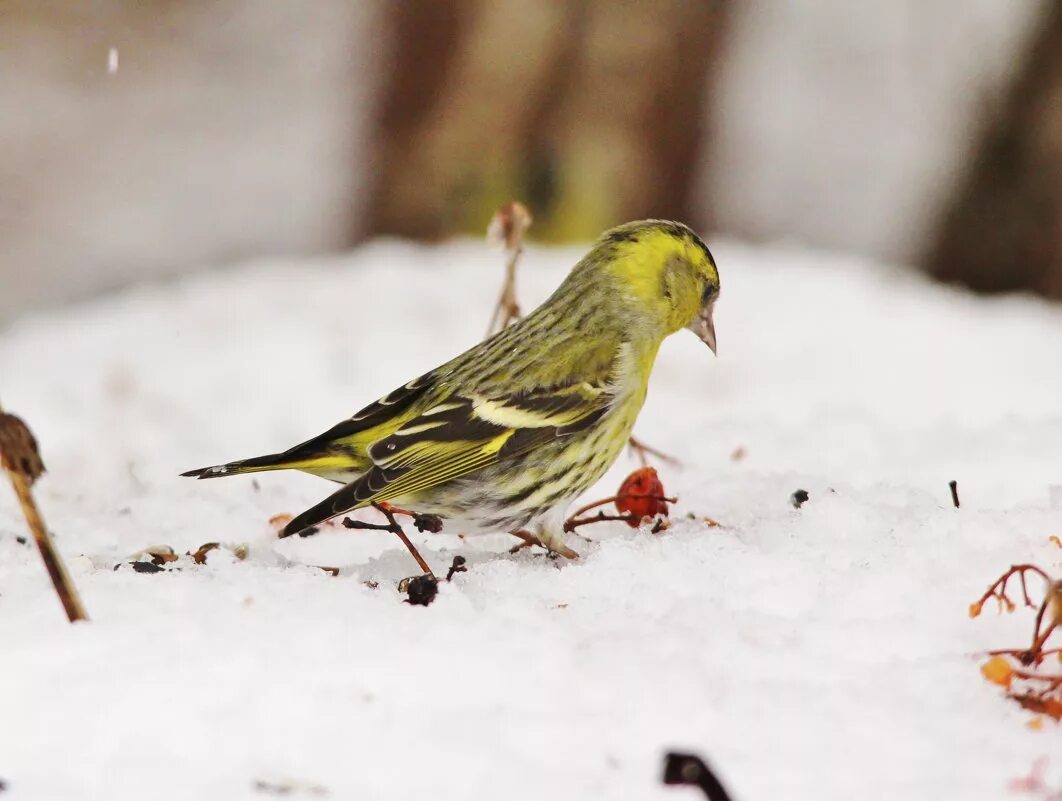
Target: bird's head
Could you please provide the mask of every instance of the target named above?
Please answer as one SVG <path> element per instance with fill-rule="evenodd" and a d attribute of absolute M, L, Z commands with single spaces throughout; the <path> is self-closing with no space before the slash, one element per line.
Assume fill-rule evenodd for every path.
<path fill-rule="evenodd" d="M 595 247 L 610 249 L 609 258 L 602 260 L 612 272 L 620 288 L 630 295 L 639 311 L 651 322 L 661 327 L 665 336 L 686 328 L 692 331 L 715 352 L 717 347 L 712 313 L 720 288 L 719 275 L 714 259 L 705 243 L 686 225 L 670 221 L 646 220 L 625 224 L 606 232 Z"/>

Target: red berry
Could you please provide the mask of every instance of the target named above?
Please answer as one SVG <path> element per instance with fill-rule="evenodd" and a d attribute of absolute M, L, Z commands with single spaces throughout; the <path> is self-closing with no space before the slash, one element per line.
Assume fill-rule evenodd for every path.
<path fill-rule="evenodd" d="M 620 513 L 628 515 L 627 524 L 636 529 L 644 517 L 667 516 L 669 507 L 664 499 L 665 491 L 656 470 L 652 467 L 646 467 L 633 471 L 621 484 L 615 503 L 617 509 Z"/>

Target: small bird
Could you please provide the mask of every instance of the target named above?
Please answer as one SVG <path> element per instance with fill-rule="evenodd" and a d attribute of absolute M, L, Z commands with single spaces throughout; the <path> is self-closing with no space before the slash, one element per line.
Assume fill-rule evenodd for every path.
<path fill-rule="evenodd" d="M 339 490 L 289 522 L 280 536 L 297 534 L 335 516 L 371 505 L 388 504 L 439 517 L 466 533 L 511 532 L 569 558 L 577 556 L 563 541 L 563 521 L 568 504 L 597 481 L 621 453 L 644 401 L 651 371 L 662 340 L 681 329 L 689 329 L 716 352 L 713 311 L 720 287 L 718 270 L 708 247 L 688 226 L 676 222 L 648 220 L 625 224 L 604 233 L 554 293 L 531 314 L 441 366 L 406 383 L 320 435 L 280 453 L 189 471 L 182 475 L 204 479 L 270 470 L 296 469 L 344 484 Z"/>

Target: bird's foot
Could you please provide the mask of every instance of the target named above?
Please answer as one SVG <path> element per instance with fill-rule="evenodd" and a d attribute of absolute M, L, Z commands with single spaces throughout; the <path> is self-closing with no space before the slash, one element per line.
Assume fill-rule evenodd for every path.
<path fill-rule="evenodd" d="M 514 536 L 522 540 L 522 542 L 512 547 L 509 552 L 514 554 L 526 548 L 537 546 L 544 548 L 550 556 L 562 556 L 569 559 L 578 558 L 579 554 L 564 544 L 559 538 L 533 534 L 525 529 L 509 532 Z"/>
<path fill-rule="evenodd" d="M 384 524 L 375 524 L 344 517 L 343 524 L 345 528 L 364 530 L 382 530 L 391 532 L 398 536 L 426 576 L 430 577 L 433 581 L 437 580 L 429 565 L 409 539 L 395 517 L 396 511 L 401 511 L 411 515 L 414 514 L 403 510 L 395 510 L 387 504 L 373 503 L 374 507 L 385 516 L 388 522 Z"/>

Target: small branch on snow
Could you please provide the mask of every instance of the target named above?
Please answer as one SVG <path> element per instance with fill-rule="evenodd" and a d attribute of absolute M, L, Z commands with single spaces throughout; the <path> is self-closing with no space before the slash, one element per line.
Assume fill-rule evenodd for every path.
<path fill-rule="evenodd" d="M 1029 709 L 1051 715 L 1057 719 L 1062 718 L 1062 697 L 1058 697 L 1062 684 L 1062 676 L 1046 674 L 1031 670 L 1014 669 L 1003 657 L 1009 657 L 1027 667 L 1041 664 L 1049 653 L 1059 653 L 1059 649 L 1044 650 L 1044 645 L 1057 628 L 1062 627 L 1062 581 L 1054 581 L 1039 567 L 1029 564 L 1011 565 L 1004 575 L 995 580 L 986 592 L 970 606 L 970 617 L 977 617 L 988 598 L 995 598 L 1001 610 L 1014 611 L 1014 603 L 1007 595 L 1007 584 L 1015 574 L 1020 578 L 1025 606 L 1031 608 L 1038 607 L 1032 634 L 1032 645 L 1027 649 L 1008 648 L 989 651 L 991 659 L 981 667 L 982 674 L 989 680 L 1007 687 L 1009 696 Z M 1025 579 L 1025 573 L 1035 573 L 1047 582 L 1047 590 L 1039 607 L 1030 598 Z M 1015 678 L 1039 686 L 1035 691 L 1020 696 L 1010 687 Z M 1043 625 L 1046 617 L 1047 625 Z"/>
<path fill-rule="evenodd" d="M 54 588 L 71 623 L 89 618 L 75 586 L 48 532 L 32 494 L 31 487 L 45 470 L 36 441 L 29 428 L 21 419 L 0 410 L 0 465 L 7 472 Z"/>
<path fill-rule="evenodd" d="M 976 617 L 980 615 L 984 604 L 990 598 L 995 598 L 1001 612 L 1005 607 L 1008 611 L 1014 611 L 1015 605 L 1010 599 L 1006 592 L 1007 585 L 1012 576 L 1016 574 L 1020 577 L 1024 603 L 1026 607 L 1036 607 L 1028 595 L 1025 577 L 1026 572 L 1032 572 L 1038 575 L 1050 584 L 1052 580 L 1046 572 L 1037 566 L 1030 564 L 1013 565 L 991 584 L 982 596 L 974 603 L 970 605 L 969 611 L 970 617 Z"/>

